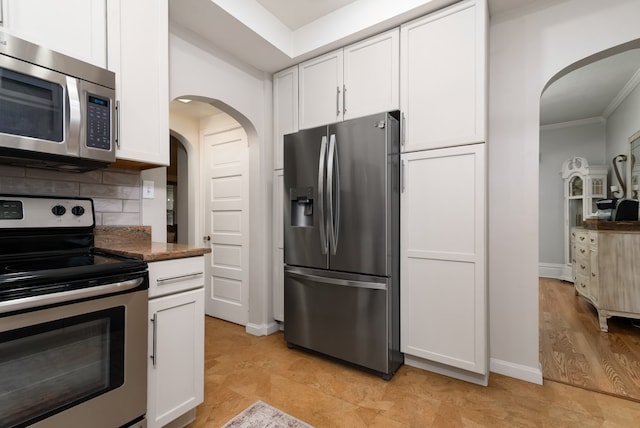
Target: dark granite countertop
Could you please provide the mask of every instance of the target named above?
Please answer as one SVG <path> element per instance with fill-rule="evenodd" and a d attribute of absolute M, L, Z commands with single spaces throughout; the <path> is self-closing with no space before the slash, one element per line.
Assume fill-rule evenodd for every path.
<path fill-rule="evenodd" d="M 586 219 L 583 223 L 584 229 L 592 230 L 607 231 L 634 232 L 640 231 L 640 221 L 614 221 L 595 219 Z"/>
<path fill-rule="evenodd" d="M 148 262 L 167 260 L 199 256 L 211 252 L 211 248 L 193 246 L 181 244 L 154 242 L 151 241 L 151 227 L 147 226 L 96 226 L 95 231 L 95 245 L 96 249 L 110 252 L 116 254 L 125 256 L 138 258 Z"/>

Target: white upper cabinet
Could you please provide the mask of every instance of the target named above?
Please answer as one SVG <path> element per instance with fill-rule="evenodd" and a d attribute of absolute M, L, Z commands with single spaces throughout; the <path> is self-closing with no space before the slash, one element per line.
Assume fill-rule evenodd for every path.
<path fill-rule="evenodd" d="M 300 129 L 310 128 L 336 122 L 342 120 L 343 60 L 343 54 L 342 49 L 299 64 L 299 119 Z"/>
<path fill-rule="evenodd" d="M 152 165 L 169 165 L 169 130 L 168 35 L 168 0 L 108 0 L 108 68 L 116 73 L 116 95 L 119 103 L 118 112 L 119 133 L 117 137 L 117 159 Z"/>
<path fill-rule="evenodd" d="M 486 1 L 464 1 L 401 26 L 401 75 L 400 79 L 401 105 L 403 116 L 403 152 L 467 144 L 486 141 Z"/>
<path fill-rule="evenodd" d="M 399 106 L 399 29 L 395 29 L 344 48 L 344 55 L 343 116 L 344 120 L 386 111 L 397 110 Z"/>
<path fill-rule="evenodd" d="M 2 0 L 2 10 L 1 25 L 4 30 L 18 37 L 78 59 L 103 67 L 107 66 L 107 30 L 106 0 Z"/>
<path fill-rule="evenodd" d="M 290 68 L 274 74 L 273 79 L 274 119 L 274 169 L 283 169 L 283 135 L 298 131 L 298 65 Z"/>
<path fill-rule="evenodd" d="M 399 80 L 399 30 L 395 29 L 303 63 L 299 65 L 300 100 L 299 109 L 299 129 L 305 129 L 380 112 L 398 109 Z"/>

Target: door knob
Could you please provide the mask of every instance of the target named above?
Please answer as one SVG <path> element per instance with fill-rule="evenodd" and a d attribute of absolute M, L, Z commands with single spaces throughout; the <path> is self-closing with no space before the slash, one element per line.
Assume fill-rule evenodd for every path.
<path fill-rule="evenodd" d="M 208 241 L 212 240 L 211 239 L 209 235 L 206 236 L 205 237 L 204 235 L 203 240 Z"/>

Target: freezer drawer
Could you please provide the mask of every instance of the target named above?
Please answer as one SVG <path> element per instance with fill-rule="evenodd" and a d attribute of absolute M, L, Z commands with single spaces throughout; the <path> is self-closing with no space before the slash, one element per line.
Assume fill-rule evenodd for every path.
<path fill-rule="evenodd" d="M 357 275 L 339 274 L 334 272 L 286 267 L 284 275 L 285 303 L 285 340 L 289 344 L 315 351 L 368 368 L 382 374 L 386 378 L 390 378 L 400 364 L 392 361 L 392 355 L 388 314 L 389 299 L 387 278 L 365 277 Z"/>

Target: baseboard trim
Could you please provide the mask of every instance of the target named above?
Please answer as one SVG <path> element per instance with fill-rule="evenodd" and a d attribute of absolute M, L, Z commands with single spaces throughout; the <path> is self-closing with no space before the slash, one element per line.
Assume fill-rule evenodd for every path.
<path fill-rule="evenodd" d="M 544 263 L 539 263 L 539 277 L 552 278 L 572 282 L 573 282 L 571 265 L 562 264 Z"/>
<path fill-rule="evenodd" d="M 490 371 L 499 374 L 511 377 L 536 384 L 542 385 L 543 381 L 542 371 L 540 365 L 536 368 L 517 364 L 510 362 L 492 358 L 490 360 Z"/>
<path fill-rule="evenodd" d="M 174 420 L 163 426 L 163 428 L 183 428 L 195 421 L 196 417 L 196 410 L 195 408 L 188 411 Z"/>
<path fill-rule="evenodd" d="M 417 357 L 405 354 L 404 358 L 405 360 L 405 365 L 414 367 L 457 379 L 483 386 L 488 386 L 489 373 L 484 375 L 461 369 L 459 369 Z"/>
<path fill-rule="evenodd" d="M 248 323 L 245 328 L 245 331 L 249 334 L 256 336 L 263 336 L 270 335 L 280 330 L 280 327 L 278 322 L 273 321 L 273 322 L 266 324 L 258 324 Z"/>

